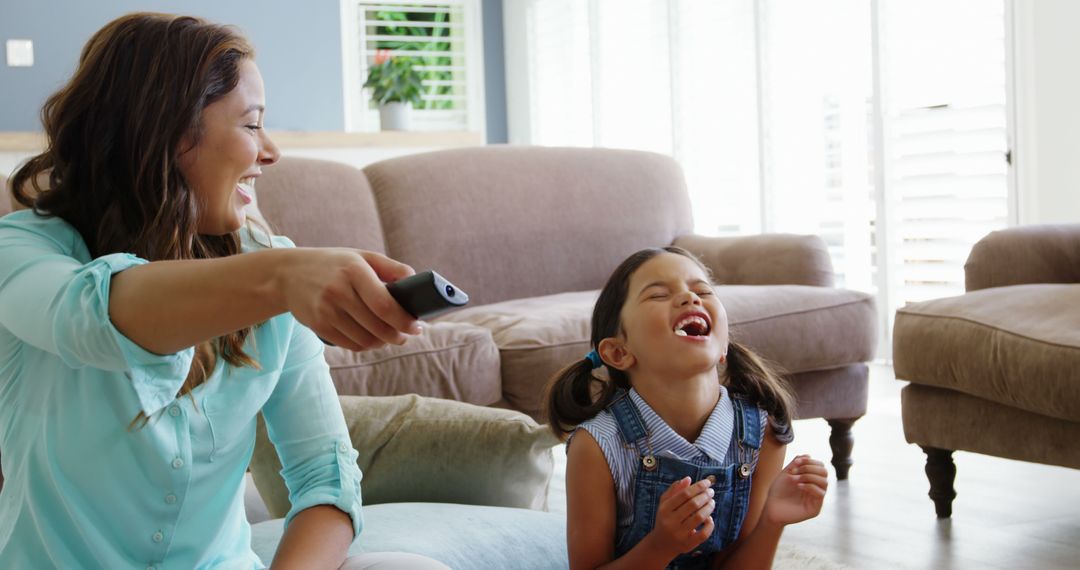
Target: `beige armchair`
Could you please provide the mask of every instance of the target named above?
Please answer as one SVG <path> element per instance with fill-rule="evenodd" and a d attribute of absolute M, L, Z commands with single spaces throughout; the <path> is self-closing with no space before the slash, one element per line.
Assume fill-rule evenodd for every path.
<path fill-rule="evenodd" d="M 950 518 L 956 469 L 951 455 L 958 450 L 1080 469 L 1080 348 L 1080 225 L 1019 227 L 991 233 L 976 244 L 965 265 L 967 294 L 908 305 L 897 312 L 893 338 L 895 378 L 911 382 L 902 390 L 902 414 L 906 441 L 920 445 L 927 456 L 926 471 L 938 518 Z"/>

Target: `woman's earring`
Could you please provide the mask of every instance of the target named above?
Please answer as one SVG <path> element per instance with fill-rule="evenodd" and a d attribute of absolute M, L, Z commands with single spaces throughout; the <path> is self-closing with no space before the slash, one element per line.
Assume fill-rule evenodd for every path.
<path fill-rule="evenodd" d="M 719 362 L 722 364 L 726 363 L 727 357 L 726 353 L 721 355 Z"/>

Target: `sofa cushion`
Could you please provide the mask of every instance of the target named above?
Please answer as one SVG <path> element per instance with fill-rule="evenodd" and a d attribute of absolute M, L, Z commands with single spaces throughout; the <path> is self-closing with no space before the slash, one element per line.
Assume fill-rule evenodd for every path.
<path fill-rule="evenodd" d="M 681 168 L 669 155 L 618 149 L 493 146 L 445 150 L 380 161 L 364 168 L 376 198 L 389 255 L 418 269 L 435 269 L 465 290 L 476 304 L 601 287 L 609 272 L 628 255 L 641 248 L 666 244 L 692 230 L 692 215 Z"/>
<path fill-rule="evenodd" d="M 552 448 L 559 442 L 548 429 L 517 411 L 477 406 L 453 401 L 409 395 L 386 397 L 341 396 L 342 407 L 354 448 L 359 452 L 357 462 L 363 474 L 361 488 L 365 505 L 392 502 L 445 502 L 538 509 L 545 508 L 553 464 Z M 281 465 L 260 417 L 255 448 L 250 467 L 252 478 L 271 516 L 282 517 L 289 510 L 288 492 L 280 475 Z"/>
<path fill-rule="evenodd" d="M 426 323 L 423 334 L 408 338 L 404 346 L 390 345 L 369 351 L 355 352 L 337 347 L 327 347 L 325 353 L 338 394 L 384 396 L 415 393 L 424 396 L 451 399 L 486 406 L 501 399 L 501 386 L 499 353 L 488 330 L 467 324 L 448 323 Z"/>
<path fill-rule="evenodd" d="M 1080 284 L 1028 284 L 978 290 L 959 296 L 909 304 L 897 312 L 893 336 L 894 366 L 897 378 L 924 385 L 947 388 L 1042 415 L 1075 422 L 1080 420 Z"/>
<path fill-rule="evenodd" d="M 341 163 L 319 160 L 284 157 L 276 164 L 266 168 L 256 187 L 258 210 L 276 233 L 290 237 L 299 247 L 350 247 L 385 253 L 386 249 L 373 196 L 366 177 L 359 169 Z"/>
<path fill-rule="evenodd" d="M 830 369 L 872 359 L 876 346 L 876 317 L 873 298 L 866 293 L 832 288 L 791 285 L 717 286 L 717 294 L 728 312 L 733 337 L 791 374 Z M 588 353 L 590 318 L 599 291 L 586 291 L 523 299 L 469 308 L 443 317 L 440 321 L 465 322 L 490 329 L 500 352 L 504 396 L 513 406 L 535 417 L 541 416 L 546 385 L 554 373 Z"/>
<path fill-rule="evenodd" d="M 440 318 L 440 322 L 468 323 L 489 329 L 500 354 L 503 396 L 510 405 L 539 420 L 542 411 L 546 387 L 553 374 L 566 365 L 582 357 L 589 351 L 590 321 L 592 310 L 599 291 L 585 291 L 521 299 L 463 309 Z"/>
<path fill-rule="evenodd" d="M 374 552 L 402 552 L 422 555 L 441 562 L 456 570 L 483 569 L 565 569 L 567 565 L 565 515 L 524 509 L 454 504 L 426 503 L 394 503 L 364 507 L 365 527 L 348 551 L 350 556 Z M 283 519 L 277 519 L 252 525 L 252 548 L 265 564 L 271 562 L 283 531 Z M 347 559 L 342 568 L 352 568 Z"/>
<path fill-rule="evenodd" d="M 732 339 L 746 345 L 760 356 L 778 365 L 781 370 L 790 374 L 826 370 L 854 363 L 871 361 L 876 355 L 878 323 L 875 302 L 872 295 L 854 290 L 797 285 L 727 286 L 717 286 L 717 295 L 728 313 Z"/>

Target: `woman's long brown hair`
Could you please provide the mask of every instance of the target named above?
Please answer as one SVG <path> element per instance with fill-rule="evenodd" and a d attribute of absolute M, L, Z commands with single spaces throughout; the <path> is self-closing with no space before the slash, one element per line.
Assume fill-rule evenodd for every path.
<path fill-rule="evenodd" d="M 611 403 L 620 389 L 630 390 L 630 377 L 624 372 L 605 364 L 608 379 L 604 380 L 594 375 L 591 362 L 584 358 L 567 366 L 554 375 L 549 388 L 546 409 L 550 428 L 558 438 L 564 438 L 582 423 L 595 416 Z M 746 347 L 730 340 L 725 373 L 726 384 L 733 391 L 749 398 L 770 415 L 774 429 L 779 433 L 787 433 L 794 408 L 794 398 L 786 382 L 767 364 Z M 708 275 L 709 271 L 693 254 L 679 247 L 670 246 L 640 250 L 624 260 L 609 278 L 598 298 L 592 314 L 590 346 L 595 349 L 604 338 L 617 337 L 622 327 L 620 315 L 627 298 L 631 277 L 644 263 L 663 253 L 671 253 L 684 256 L 692 260 Z"/>
<path fill-rule="evenodd" d="M 41 215 L 61 217 L 80 233 L 93 257 L 125 251 L 151 261 L 219 258 L 241 252 L 241 241 L 237 233 L 214 237 L 197 233 L 201 205 L 178 168 L 178 157 L 189 148 L 180 148 L 185 139 L 198 143 L 203 109 L 232 91 L 238 83 L 240 63 L 255 56 L 252 46 L 236 30 L 193 17 L 151 13 L 134 13 L 115 19 L 95 34 L 84 47 L 72 80 L 46 100 L 41 115 L 48 148 L 19 168 L 10 183 L 16 201 Z M 188 394 L 211 374 L 219 357 L 232 366 L 258 366 L 243 348 L 253 326 L 208 341 L 196 347 L 196 357 L 179 395 Z"/>

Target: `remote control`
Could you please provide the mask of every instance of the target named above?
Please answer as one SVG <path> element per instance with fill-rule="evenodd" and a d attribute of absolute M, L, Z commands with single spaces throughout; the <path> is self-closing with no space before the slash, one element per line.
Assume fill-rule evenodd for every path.
<path fill-rule="evenodd" d="M 468 295 L 436 272 L 429 270 L 397 281 L 387 285 L 387 289 L 395 300 L 409 313 L 418 319 L 436 315 L 456 307 L 463 306 L 468 303 Z M 323 343 L 329 346 L 336 345 L 320 337 Z"/>
<path fill-rule="evenodd" d="M 468 303 L 468 295 L 436 272 L 428 270 L 386 285 L 388 290 L 394 298 L 405 310 L 416 318 L 420 319 L 437 315 L 454 308 L 462 306 Z"/>

